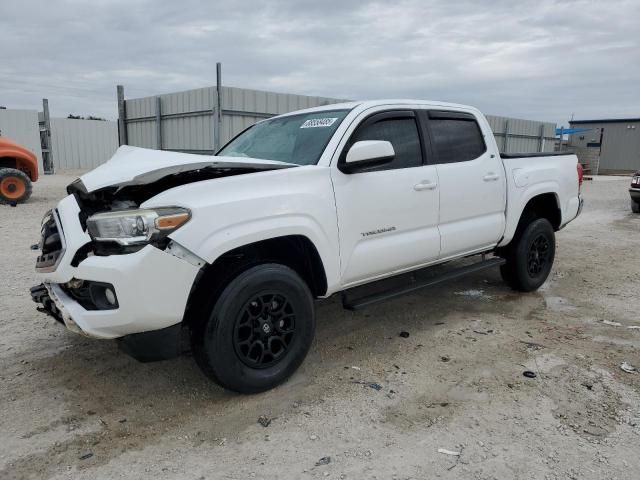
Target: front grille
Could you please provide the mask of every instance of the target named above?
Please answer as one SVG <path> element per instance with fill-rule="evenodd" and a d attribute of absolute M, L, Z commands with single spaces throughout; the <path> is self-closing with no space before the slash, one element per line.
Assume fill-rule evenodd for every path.
<path fill-rule="evenodd" d="M 46 214 L 41 227 L 41 237 L 40 246 L 41 254 L 36 261 L 36 270 L 41 271 L 54 271 L 65 249 L 64 235 L 57 218 L 57 210 L 52 210 Z"/>

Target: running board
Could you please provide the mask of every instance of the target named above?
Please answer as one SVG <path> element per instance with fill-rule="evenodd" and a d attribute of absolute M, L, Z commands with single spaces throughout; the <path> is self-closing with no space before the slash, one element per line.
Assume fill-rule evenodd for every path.
<path fill-rule="evenodd" d="M 438 275 L 416 281 L 410 284 L 397 287 L 371 295 L 366 295 L 359 298 L 349 299 L 347 294 L 348 290 L 342 293 L 342 301 L 344 309 L 353 310 L 357 310 L 416 291 L 423 288 L 432 286 L 471 274 L 503 265 L 507 260 L 497 257 L 450 270 Z M 422 271 L 427 271 L 433 267 L 428 267 Z"/>

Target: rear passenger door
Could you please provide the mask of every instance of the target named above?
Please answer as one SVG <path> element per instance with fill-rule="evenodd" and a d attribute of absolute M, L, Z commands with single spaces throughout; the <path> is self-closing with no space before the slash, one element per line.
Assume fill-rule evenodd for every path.
<path fill-rule="evenodd" d="M 488 125 L 481 126 L 474 114 L 466 112 L 434 110 L 422 111 L 422 113 L 431 143 L 433 163 L 437 165 L 440 201 L 439 228 L 441 239 L 440 259 L 495 246 L 504 233 L 505 223 L 506 181 L 501 158 L 497 152 L 488 147 L 495 144 L 488 136 L 493 134 Z"/>

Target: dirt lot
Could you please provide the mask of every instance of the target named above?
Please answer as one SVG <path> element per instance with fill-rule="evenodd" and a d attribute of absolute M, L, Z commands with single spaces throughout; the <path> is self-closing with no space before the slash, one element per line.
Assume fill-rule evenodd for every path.
<path fill-rule="evenodd" d="M 28 248 L 37 241 L 41 215 L 61 198 L 73 177 L 58 175 L 37 182 L 31 202 L 16 208 L 0 207 L 0 262 L 3 272 L 0 284 L 0 478 L 154 478 L 227 478 L 530 479 L 637 479 L 640 474 L 640 374 L 626 373 L 619 368 L 623 361 L 640 368 L 640 330 L 626 327 L 640 324 L 638 301 L 640 286 L 640 216 L 630 214 L 626 179 L 599 179 L 585 184 L 586 209 L 581 217 L 558 234 L 557 261 L 551 277 L 540 292 L 520 295 L 505 288 L 496 272 L 485 273 L 355 313 L 343 311 L 336 298 L 318 304 L 318 335 L 307 361 L 287 384 L 267 393 L 250 397 L 227 393 L 207 381 L 189 357 L 152 364 L 140 364 L 119 352 L 113 342 L 89 340 L 71 333 L 35 310 L 27 289 L 36 282 L 33 267 L 36 253 Z M 272 420 L 266 428 L 257 422 L 262 414 Z M 438 452 L 439 447 L 461 453 L 458 457 Z M 534 380 L 523 376 L 525 369 L 538 373 Z"/>

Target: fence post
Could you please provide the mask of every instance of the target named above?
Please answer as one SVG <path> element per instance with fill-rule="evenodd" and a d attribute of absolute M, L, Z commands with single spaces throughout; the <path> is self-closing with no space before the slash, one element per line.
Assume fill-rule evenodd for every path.
<path fill-rule="evenodd" d="M 504 153 L 509 153 L 509 147 L 508 149 L 509 143 L 510 123 L 509 119 L 506 119 L 505 122 L 504 144 Z"/>
<path fill-rule="evenodd" d="M 55 173 L 51 141 L 51 133 L 50 116 L 48 100 L 49 99 L 43 98 L 43 129 L 41 135 L 41 146 L 43 154 L 43 169 L 45 174 L 51 174 Z"/>
<path fill-rule="evenodd" d="M 126 124 L 126 108 L 124 96 L 124 87 L 121 85 L 117 85 L 117 92 L 118 114 L 118 129 L 119 145 L 127 145 L 128 143 Z"/>
<path fill-rule="evenodd" d="M 539 152 L 544 152 L 545 141 L 544 132 L 544 124 L 543 122 L 540 126 L 539 146 Z"/>
<path fill-rule="evenodd" d="M 161 97 L 157 95 L 156 100 L 156 134 L 157 138 L 156 147 L 158 150 L 162 150 L 162 139 L 161 116 Z"/>
<path fill-rule="evenodd" d="M 221 145 L 221 134 L 222 120 L 221 75 L 221 63 L 217 61 L 216 66 L 216 104 L 214 108 L 215 121 L 214 122 L 214 155 L 220 149 Z"/>
<path fill-rule="evenodd" d="M 561 152 L 563 151 L 563 144 L 564 128 L 562 125 L 560 128 L 559 140 L 559 144 L 558 151 Z"/>

